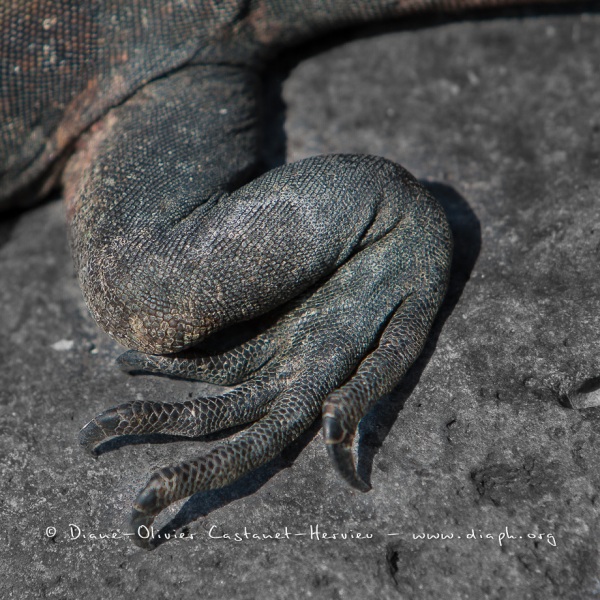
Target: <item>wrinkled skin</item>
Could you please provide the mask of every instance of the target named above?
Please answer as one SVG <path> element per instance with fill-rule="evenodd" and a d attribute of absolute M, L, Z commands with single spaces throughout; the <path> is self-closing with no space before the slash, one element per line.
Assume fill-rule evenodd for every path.
<path fill-rule="evenodd" d="M 223 395 L 177 403 L 133 402 L 105 411 L 82 428 L 79 441 L 93 454 L 104 440 L 127 434 L 168 433 L 194 437 L 240 425 L 250 425 L 203 456 L 156 472 L 134 502 L 131 524 L 134 533 L 171 503 L 199 491 L 223 487 L 272 458 L 322 416 L 325 441 L 336 468 L 349 484 L 365 492 L 370 486 L 356 474 L 351 450 L 357 424 L 377 399 L 395 387 L 421 351 L 447 287 L 452 243 L 446 218 L 436 201 L 406 170 L 381 158 L 345 155 L 311 158 L 258 176 L 260 150 L 259 71 L 279 49 L 337 27 L 420 12 L 526 3 L 495 0 L 302 0 L 160 2 L 154 1 L 14 2 L 0 5 L 0 209 L 24 205 L 40 198 L 59 182 L 64 186 L 73 257 L 86 302 L 100 327 L 130 350 L 119 359 L 122 367 L 233 386 Z M 203 342 L 225 327 L 268 314 L 273 315 L 256 335 L 225 351 L 212 351 Z"/>

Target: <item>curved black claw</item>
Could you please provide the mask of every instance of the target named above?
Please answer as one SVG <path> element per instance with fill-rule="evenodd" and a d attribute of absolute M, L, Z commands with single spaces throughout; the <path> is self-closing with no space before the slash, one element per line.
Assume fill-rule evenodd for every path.
<path fill-rule="evenodd" d="M 108 438 L 114 435 L 114 433 L 107 433 L 114 431 L 119 424 L 120 418 L 115 412 L 109 411 L 105 411 L 86 424 L 79 432 L 79 444 L 84 447 L 88 453 L 95 457 L 98 455 L 97 448 L 100 444 Z"/>
<path fill-rule="evenodd" d="M 371 486 L 358 476 L 354 463 L 352 452 L 352 447 L 353 435 L 348 435 L 344 430 L 336 418 L 332 416 L 324 416 L 323 421 L 323 432 L 328 453 L 333 463 L 336 470 L 345 481 L 352 487 L 362 492 L 367 492 L 371 490 Z"/>
<path fill-rule="evenodd" d="M 129 525 L 130 530 L 133 535 L 132 540 L 137 546 L 149 550 L 153 549 L 157 546 L 153 538 L 153 531 L 152 524 L 157 516 L 164 507 L 165 502 L 161 500 L 161 490 L 164 483 L 161 473 L 166 472 L 170 473 L 170 469 L 163 469 L 152 476 L 147 484 L 138 494 L 133 504 Z"/>
<path fill-rule="evenodd" d="M 132 511 L 129 524 L 132 535 L 132 541 L 140 548 L 148 550 L 152 550 L 156 548 L 152 533 L 153 530 L 151 526 L 155 517 L 133 508 Z"/>

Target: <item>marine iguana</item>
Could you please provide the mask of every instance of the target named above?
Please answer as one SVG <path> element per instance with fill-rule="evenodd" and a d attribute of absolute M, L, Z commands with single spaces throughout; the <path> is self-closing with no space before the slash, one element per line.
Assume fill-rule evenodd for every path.
<path fill-rule="evenodd" d="M 17 2 L 0 6 L 0 174 L 0 208 L 22 206 L 44 196 L 59 181 L 64 187 L 73 258 L 86 302 L 100 327 L 131 350 L 120 358 L 121 367 L 235 386 L 222 395 L 177 403 L 131 402 L 103 412 L 81 429 L 80 441 L 92 454 L 105 439 L 126 434 L 169 433 L 195 437 L 245 423 L 250 425 L 200 458 L 156 471 L 134 502 L 131 526 L 149 525 L 164 507 L 197 491 L 223 487 L 275 456 L 322 415 L 325 441 L 336 468 L 348 483 L 363 492 L 370 488 L 356 473 L 351 452 L 356 425 L 377 399 L 395 387 L 421 351 L 447 285 L 452 246 L 449 226 L 437 201 L 406 170 L 382 158 L 344 155 L 316 157 L 274 169 L 255 179 L 260 158 L 260 71 L 280 49 L 339 27 L 404 15 L 502 5 L 531 4 L 522 0 L 315 0 L 143 1 Z M 228 351 L 209 355 L 197 345 L 231 324 L 267 314 L 283 304 L 284 308 L 263 332 Z"/>

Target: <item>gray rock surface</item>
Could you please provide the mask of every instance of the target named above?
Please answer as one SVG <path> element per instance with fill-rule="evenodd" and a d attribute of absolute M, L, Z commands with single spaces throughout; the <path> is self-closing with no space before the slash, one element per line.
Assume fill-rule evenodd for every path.
<path fill-rule="evenodd" d="M 160 522 L 174 521 L 194 539 L 170 540 L 149 554 L 119 535 L 135 494 L 154 469 L 192 455 L 210 441 L 123 445 L 93 461 L 77 447 L 77 430 L 96 413 L 118 403 L 135 399 L 180 400 L 208 386 L 153 377 L 129 377 L 113 365 L 122 349 L 102 334 L 89 317 L 72 271 L 61 204 L 57 200 L 0 223 L 0 506 L 2 513 L 0 568 L 4 598 L 270 598 L 594 598 L 600 596 L 599 534 L 600 344 L 600 16 L 599 12 L 456 22 L 424 22 L 407 28 L 363 30 L 295 54 L 288 78 L 285 61 L 271 86 L 274 97 L 282 80 L 288 161 L 323 152 L 377 153 L 400 163 L 429 184 L 448 210 L 458 245 L 450 293 L 425 352 L 397 391 L 383 400 L 361 426 L 360 467 L 374 486 L 366 495 L 345 487 L 335 476 L 316 428 L 280 457 L 232 487 L 175 505 Z M 275 103 L 269 142 L 270 160 L 276 162 L 282 139 L 277 125 L 284 109 Z M 289 539 L 232 539 L 245 528 L 256 535 L 289 533 Z M 350 533 L 350 539 L 310 539 L 317 525 L 320 533 Z M 453 535 L 451 539 L 414 539 L 422 533 Z M 78 525 L 82 536 L 72 540 L 70 524 Z M 116 539 L 91 539 L 116 532 Z"/>

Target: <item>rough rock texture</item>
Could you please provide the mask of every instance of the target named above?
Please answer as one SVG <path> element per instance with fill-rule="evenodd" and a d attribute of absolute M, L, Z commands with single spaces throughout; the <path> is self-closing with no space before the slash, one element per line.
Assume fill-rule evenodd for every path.
<path fill-rule="evenodd" d="M 88 315 L 71 268 L 61 203 L 53 202 L 0 223 L 0 448 L 2 531 L 0 566 L 5 598 L 120 598 L 126 595 L 160 598 L 432 598 L 596 598 L 600 593 L 597 443 L 600 432 L 600 196 L 600 12 L 463 22 L 413 22 L 414 27 L 363 30 L 296 53 L 273 78 L 270 94 L 276 98 L 282 81 L 288 161 L 323 152 L 377 153 L 402 164 L 427 183 L 448 210 L 457 244 L 451 291 L 427 348 L 399 390 L 381 402 L 361 426 L 360 467 L 370 478 L 374 490 L 364 495 L 349 489 L 335 477 L 316 428 L 280 457 L 228 489 L 191 498 L 161 517 L 173 517 L 194 539 L 167 541 L 151 554 L 135 547 L 125 538 L 92 540 L 122 529 L 133 497 L 153 469 L 196 453 L 205 442 L 121 446 L 94 462 L 77 447 L 77 431 L 92 415 L 119 402 L 138 399 L 183 399 L 203 386 L 154 377 L 128 377 L 112 364 L 122 349 L 99 332 Z M 270 162 L 280 161 L 282 106 L 275 101 L 268 143 Z M 327 533 L 373 534 L 371 539 L 310 539 L 311 526 Z M 290 535 L 282 540 L 232 539 L 246 527 L 250 533 Z M 413 539 L 420 534 L 454 534 L 454 539 Z M 82 529 L 80 538 L 71 540 L 70 523 Z"/>

